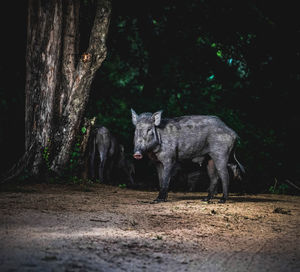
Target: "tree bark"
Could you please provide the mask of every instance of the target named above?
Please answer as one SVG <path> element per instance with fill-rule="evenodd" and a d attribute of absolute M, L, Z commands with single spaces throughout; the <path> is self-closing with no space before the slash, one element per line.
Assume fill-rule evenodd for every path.
<path fill-rule="evenodd" d="M 26 59 L 25 111 L 25 150 L 27 151 L 33 142 L 35 142 L 35 149 L 30 151 L 34 153 L 34 158 L 30 167 L 30 172 L 34 175 L 38 175 L 42 164 L 42 149 L 50 144 L 53 131 L 53 121 L 55 92 L 57 88 L 58 76 L 60 69 L 60 57 L 62 25 L 62 4 L 60 0 L 52 1 L 38 1 L 30 0 L 28 10 L 27 44 Z"/>
<path fill-rule="evenodd" d="M 83 121 L 84 112 L 88 101 L 91 84 L 96 72 L 106 57 L 107 50 L 105 44 L 110 20 L 111 8 L 111 0 L 95 0 L 95 16 L 93 26 L 91 30 L 88 48 L 83 54 L 79 55 L 79 22 L 80 0 L 71 0 L 67 1 L 59 0 L 28 0 L 28 16 L 26 62 L 25 105 L 25 147 L 26 153 L 12 169 L 4 180 L 10 179 L 26 168 L 30 176 L 40 177 L 46 168 L 60 175 L 68 164 L 71 151 Z M 81 138 L 86 141 L 85 137 Z"/>
<path fill-rule="evenodd" d="M 90 87 L 95 74 L 105 58 L 107 53 L 105 44 L 109 23 L 111 9 L 110 2 L 106 0 L 98 0 L 96 9 L 96 13 L 93 26 L 90 37 L 89 46 L 85 53 L 82 56 L 77 65 L 74 75 L 74 81 L 71 87 L 66 106 L 65 107 L 62 113 L 60 128 L 57 135 L 56 139 L 61 139 L 63 144 L 59 144 L 60 148 L 57 155 L 54 159 L 51 168 L 54 171 L 60 173 L 68 161 L 69 160 L 70 150 L 74 141 L 76 133 L 78 132 L 85 108 L 88 101 Z"/>

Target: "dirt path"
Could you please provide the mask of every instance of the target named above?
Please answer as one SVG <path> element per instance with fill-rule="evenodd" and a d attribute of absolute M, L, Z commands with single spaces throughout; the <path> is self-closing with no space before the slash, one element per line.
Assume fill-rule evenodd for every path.
<path fill-rule="evenodd" d="M 82 189 L 59 186 L 40 185 L 33 187 L 22 187 L 17 191 L 0 193 L 0 271 L 157 271 L 280 271 L 300 271 L 300 197 L 293 196 L 261 195 L 232 196 L 226 204 L 208 204 L 200 200 L 204 193 L 170 193 L 168 203 L 149 204 L 156 196 L 156 192 L 137 191 L 101 185 Z"/>

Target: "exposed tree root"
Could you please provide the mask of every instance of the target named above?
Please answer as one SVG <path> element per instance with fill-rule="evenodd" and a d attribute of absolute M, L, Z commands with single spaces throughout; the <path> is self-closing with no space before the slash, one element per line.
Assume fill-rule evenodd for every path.
<path fill-rule="evenodd" d="M 15 179 L 21 175 L 30 163 L 35 154 L 34 152 L 36 145 L 36 144 L 34 141 L 29 148 L 23 155 L 3 176 L 0 180 L 0 184 L 2 184 L 10 181 L 14 179 Z"/>

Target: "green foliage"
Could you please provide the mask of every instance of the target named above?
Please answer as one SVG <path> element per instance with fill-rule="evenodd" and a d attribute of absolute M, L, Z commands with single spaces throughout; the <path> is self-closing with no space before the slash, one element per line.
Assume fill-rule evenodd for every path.
<path fill-rule="evenodd" d="M 273 186 L 270 186 L 269 191 L 270 193 L 275 194 L 286 194 L 288 192 L 289 186 L 286 184 L 281 184 L 277 187 Z"/>
<path fill-rule="evenodd" d="M 108 78 L 112 84 L 116 87 L 125 87 L 132 82 L 135 78 L 135 77 L 139 75 L 139 71 L 137 67 L 132 67 L 130 64 L 122 62 L 119 56 L 117 56 L 111 61 L 113 62 L 108 62 L 104 64 L 104 68 L 107 69 Z"/>
<path fill-rule="evenodd" d="M 223 58 L 222 51 L 220 50 L 219 49 L 216 53 L 216 54 L 219 58 Z"/>
<path fill-rule="evenodd" d="M 77 142 L 74 147 L 73 150 L 70 155 L 69 169 L 68 170 L 72 172 L 72 171 L 76 170 L 77 167 L 79 163 L 80 155 L 81 157 L 80 148 L 80 144 L 81 143 Z M 80 139 L 79 140 L 80 142 Z"/>
<path fill-rule="evenodd" d="M 48 170 L 50 171 L 50 146 L 51 142 L 49 139 L 48 144 L 49 145 L 45 147 L 42 152 L 42 156 L 44 160 Z"/>
<path fill-rule="evenodd" d="M 43 151 L 43 157 L 47 165 L 49 164 L 49 155 L 50 155 L 49 151 L 49 147 L 45 147 Z"/>

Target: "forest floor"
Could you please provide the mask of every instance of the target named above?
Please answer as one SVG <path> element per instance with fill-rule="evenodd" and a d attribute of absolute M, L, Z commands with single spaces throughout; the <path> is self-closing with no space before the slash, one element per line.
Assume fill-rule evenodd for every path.
<path fill-rule="evenodd" d="M 170 193 L 168 202 L 156 204 L 151 203 L 156 196 L 157 192 L 140 191 L 104 185 L 82 186 L 41 185 L 23 186 L 2 190 L 0 196 L 0 271 L 160 271 L 273 271 L 300 271 L 300 197 L 283 195 L 246 195 L 240 196 L 231 194 L 227 204 L 218 204 L 217 199 L 211 204 L 201 201 L 205 193 Z"/>

